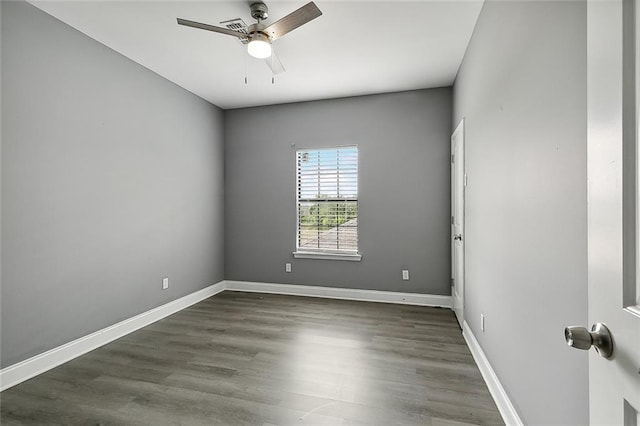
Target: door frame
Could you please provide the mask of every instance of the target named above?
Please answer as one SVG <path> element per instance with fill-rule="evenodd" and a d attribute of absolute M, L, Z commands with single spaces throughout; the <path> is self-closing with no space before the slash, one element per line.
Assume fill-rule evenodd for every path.
<path fill-rule="evenodd" d="M 465 266 L 465 193 L 466 181 L 465 158 L 465 135 L 464 126 L 465 118 L 463 117 L 456 127 L 451 136 L 451 228 L 450 232 L 451 236 L 451 280 L 452 308 L 461 327 L 464 322 Z M 461 247 L 460 252 L 456 252 L 456 241 L 454 238 L 456 231 L 455 224 L 458 220 L 462 240 L 460 242 Z M 454 217 L 457 210 L 456 202 L 457 200 L 456 193 L 457 190 L 461 191 L 461 206 L 459 206 L 460 213 L 458 218 Z M 461 271 L 461 277 L 456 276 L 458 262 L 462 262 Z M 459 144 L 457 157 L 455 157 L 456 143 Z"/>

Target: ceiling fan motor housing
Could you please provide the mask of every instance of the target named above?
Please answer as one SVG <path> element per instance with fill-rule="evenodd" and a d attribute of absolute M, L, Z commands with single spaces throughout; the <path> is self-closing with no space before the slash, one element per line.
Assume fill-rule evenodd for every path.
<path fill-rule="evenodd" d="M 247 37 L 246 42 L 249 42 L 253 40 L 263 40 L 271 43 L 271 40 L 268 35 L 263 31 L 266 26 L 263 24 L 252 24 L 247 27 L 246 33 L 247 31 Z"/>
<path fill-rule="evenodd" d="M 254 19 L 261 21 L 266 20 L 268 17 L 268 8 L 266 4 L 262 2 L 255 2 L 250 5 L 251 15 Z"/>

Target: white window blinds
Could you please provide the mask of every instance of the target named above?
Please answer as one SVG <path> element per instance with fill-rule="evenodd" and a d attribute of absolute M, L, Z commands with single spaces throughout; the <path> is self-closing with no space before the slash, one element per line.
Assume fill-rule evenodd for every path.
<path fill-rule="evenodd" d="M 354 254 L 358 252 L 358 150 L 356 146 L 320 149 L 305 149 L 297 151 L 297 250 L 303 252 L 335 253 L 340 254 Z"/>

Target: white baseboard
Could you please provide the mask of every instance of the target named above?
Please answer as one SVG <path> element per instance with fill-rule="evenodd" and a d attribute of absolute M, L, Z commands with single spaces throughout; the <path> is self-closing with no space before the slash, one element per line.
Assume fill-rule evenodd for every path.
<path fill-rule="evenodd" d="M 222 281 L 173 301 L 140 314 L 133 317 L 80 338 L 0 370 L 0 391 L 7 389 L 99 347 L 168 316 L 223 291 L 226 284 Z"/>
<path fill-rule="evenodd" d="M 520 426 L 524 425 L 497 376 L 490 364 L 467 322 L 463 321 L 463 336 L 485 381 L 492 396 L 504 421 L 507 426 Z"/>
<path fill-rule="evenodd" d="M 269 283 L 238 281 L 231 281 L 227 280 L 225 283 L 225 290 L 266 293 L 326 298 L 375 302 L 451 308 L 452 304 L 451 296 L 435 295 L 368 290 L 314 286 Z"/>

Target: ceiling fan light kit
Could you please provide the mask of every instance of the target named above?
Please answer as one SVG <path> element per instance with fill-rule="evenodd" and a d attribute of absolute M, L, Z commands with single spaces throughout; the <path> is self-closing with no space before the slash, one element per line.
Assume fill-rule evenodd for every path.
<path fill-rule="evenodd" d="M 250 36 L 250 40 L 247 46 L 247 51 L 252 57 L 260 59 L 264 59 L 270 57 L 272 52 L 272 47 L 270 41 L 267 36 L 261 33 L 255 33 Z"/>
<path fill-rule="evenodd" d="M 268 9 L 265 3 L 259 1 L 251 3 L 250 7 L 251 15 L 258 22 L 245 29 L 238 31 L 234 29 L 219 27 L 188 20 L 177 18 L 178 24 L 237 37 L 243 44 L 247 44 L 247 50 L 248 54 L 255 58 L 262 59 L 269 58 L 272 54 L 272 45 L 273 41 L 283 36 L 289 32 L 322 15 L 322 13 L 314 2 L 310 2 L 277 21 L 267 26 L 260 23 L 268 17 Z M 272 63 L 271 67 L 275 74 Z M 284 69 L 280 63 L 280 68 Z"/>

